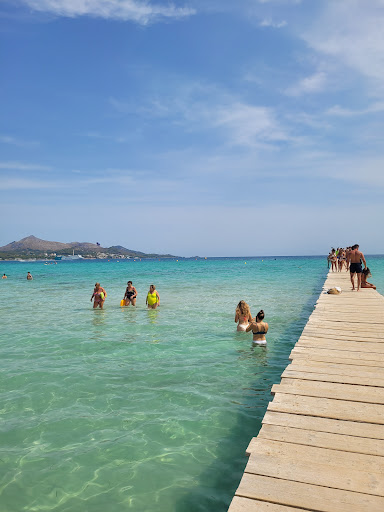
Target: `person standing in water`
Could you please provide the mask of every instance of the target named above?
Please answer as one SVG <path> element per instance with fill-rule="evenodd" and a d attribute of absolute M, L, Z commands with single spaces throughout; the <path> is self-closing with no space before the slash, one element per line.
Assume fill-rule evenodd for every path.
<path fill-rule="evenodd" d="M 7 279 L 7 275 L 4 273 L 2 277 L 2 279 Z"/>
<path fill-rule="evenodd" d="M 269 328 L 268 323 L 264 322 L 264 311 L 260 310 L 256 317 L 255 322 L 250 323 L 248 327 L 246 328 L 246 332 L 253 331 L 253 340 L 254 344 L 262 345 L 266 345 L 266 340 L 265 336 L 267 333 Z"/>
<path fill-rule="evenodd" d="M 90 300 L 94 300 L 93 308 L 95 309 L 98 307 L 103 310 L 103 305 L 105 301 L 106 296 L 106 292 L 104 288 L 97 282 Z"/>
<path fill-rule="evenodd" d="M 136 305 L 137 291 L 135 287 L 133 285 L 132 281 L 127 281 L 127 286 L 124 297 L 125 302 L 125 306 L 129 306 L 131 303 L 133 307 L 134 306 Z"/>
<path fill-rule="evenodd" d="M 33 277 L 29 271 L 27 274 L 27 280 L 33 280 Z"/>
<path fill-rule="evenodd" d="M 160 304 L 160 297 L 154 285 L 150 285 L 149 291 L 146 298 L 146 305 L 151 309 L 156 309 Z"/>
<path fill-rule="evenodd" d="M 238 322 L 237 329 L 237 331 L 246 331 L 247 326 L 248 328 L 249 323 L 253 321 L 249 306 L 245 301 L 241 300 L 238 304 L 236 310 L 235 318 L 235 322 Z"/>

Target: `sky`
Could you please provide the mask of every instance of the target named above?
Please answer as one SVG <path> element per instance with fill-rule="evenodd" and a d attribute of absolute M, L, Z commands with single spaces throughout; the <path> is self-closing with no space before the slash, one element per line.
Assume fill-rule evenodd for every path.
<path fill-rule="evenodd" d="M 99 242 L 103 246 L 122 245 L 133 250 L 189 256 L 325 255 L 330 248 L 358 243 L 365 254 L 383 254 L 384 188 L 384 0 L 172 0 L 3 0 L 0 5 L 0 246 L 29 235 L 61 242 Z"/>

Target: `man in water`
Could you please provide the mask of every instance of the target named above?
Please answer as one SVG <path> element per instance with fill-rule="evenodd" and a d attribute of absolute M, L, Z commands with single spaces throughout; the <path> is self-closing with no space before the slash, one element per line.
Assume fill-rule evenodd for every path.
<path fill-rule="evenodd" d="M 29 271 L 27 274 L 27 280 L 32 280 L 33 278 L 33 277 Z"/>
<path fill-rule="evenodd" d="M 2 279 L 7 279 L 7 275 L 4 273 L 2 277 Z"/>
<path fill-rule="evenodd" d="M 351 250 L 348 254 L 348 261 L 350 264 L 350 275 L 352 286 L 352 290 L 355 290 L 355 284 L 354 282 L 355 274 L 357 274 L 357 291 L 359 291 L 361 284 L 361 275 L 362 271 L 361 260 L 364 264 L 364 268 L 367 268 L 366 261 L 363 253 L 359 251 L 359 244 L 353 245 Z"/>

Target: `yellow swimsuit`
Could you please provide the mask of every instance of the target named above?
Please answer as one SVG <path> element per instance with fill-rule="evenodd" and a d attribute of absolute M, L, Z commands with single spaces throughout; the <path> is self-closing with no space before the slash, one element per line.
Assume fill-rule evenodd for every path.
<path fill-rule="evenodd" d="M 148 306 L 149 305 L 153 305 L 158 302 L 158 300 L 156 292 L 152 293 L 148 292 L 147 299 Z"/>

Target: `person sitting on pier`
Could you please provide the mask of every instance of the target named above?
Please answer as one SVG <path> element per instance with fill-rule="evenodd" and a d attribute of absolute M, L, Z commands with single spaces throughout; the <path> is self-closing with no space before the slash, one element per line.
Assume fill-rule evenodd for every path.
<path fill-rule="evenodd" d="M 370 288 L 376 290 L 376 286 L 372 284 L 367 282 L 367 278 L 372 276 L 372 275 L 369 268 L 368 267 L 364 269 L 363 269 L 361 277 L 361 288 Z"/>
<path fill-rule="evenodd" d="M 350 275 L 352 286 L 352 290 L 355 290 L 355 281 L 354 283 L 355 274 L 357 274 L 357 291 L 359 291 L 361 284 L 361 275 L 362 271 L 361 260 L 364 264 L 364 267 L 367 268 L 366 261 L 363 253 L 359 251 L 359 244 L 354 244 L 348 256 L 350 264 Z"/>
<path fill-rule="evenodd" d="M 268 331 L 269 327 L 267 323 L 263 321 L 265 315 L 263 310 L 260 310 L 256 317 L 256 321 L 251 323 L 246 329 L 246 333 L 247 332 L 253 331 L 253 343 L 260 345 L 266 345 L 266 340 L 265 336 Z"/>

